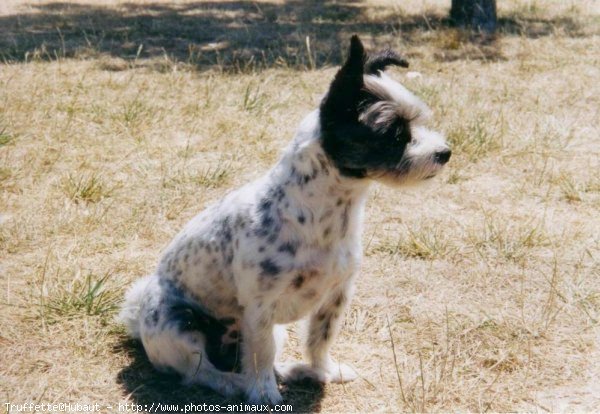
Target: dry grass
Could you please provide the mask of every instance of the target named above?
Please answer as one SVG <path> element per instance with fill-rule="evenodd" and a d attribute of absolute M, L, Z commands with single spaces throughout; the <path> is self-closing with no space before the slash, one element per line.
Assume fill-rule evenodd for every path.
<path fill-rule="evenodd" d="M 391 45 L 403 51 L 423 77 L 409 79 L 399 70 L 393 74 L 426 99 L 436 112 L 436 126 L 447 133 L 456 153 L 443 177 L 426 186 L 401 192 L 376 186 L 368 206 L 363 273 L 335 355 L 357 367 L 362 378 L 346 386 L 293 386 L 283 393 L 298 410 L 331 412 L 406 411 L 591 411 L 600 407 L 600 264 L 600 164 L 599 14 L 597 1 L 499 1 L 501 21 L 498 39 L 481 39 L 449 28 L 444 21 L 448 1 L 288 2 L 103 1 L 72 3 L 8 0 L 0 5 L 0 208 L 0 283 L 5 293 L 0 300 L 0 394 L 3 402 L 185 402 L 220 401 L 219 397 L 200 388 L 180 390 L 171 378 L 158 375 L 112 319 L 125 286 L 153 269 L 160 251 L 190 217 L 231 188 L 254 178 L 272 164 L 304 114 L 316 106 L 340 60 L 339 44 L 345 44 L 350 33 L 358 32 L 372 45 Z M 292 345 L 288 355 L 298 357 L 298 349 Z"/>

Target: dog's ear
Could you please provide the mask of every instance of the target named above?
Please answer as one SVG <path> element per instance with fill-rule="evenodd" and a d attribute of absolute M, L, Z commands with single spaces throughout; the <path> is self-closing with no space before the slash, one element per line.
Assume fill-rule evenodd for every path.
<path fill-rule="evenodd" d="M 320 107 L 322 120 L 326 123 L 333 122 L 343 116 L 347 122 L 349 118 L 358 118 L 358 112 L 357 108 L 359 103 L 360 93 L 363 87 L 363 78 L 365 66 L 367 58 L 363 44 L 357 35 L 353 35 L 351 39 L 349 54 L 345 62 L 336 75 L 330 86 L 329 91 L 321 103 Z"/>
<path fill-rule="evenodd" d="M 408 68 L 409 64 L 407 60 L 402 57 L 394 51 L 390 49 L 387 49 L 370 56 L 365 65 L 365 73 L 368 74 L 379 75 L 380 71 L 385 70 L 387 66 L 393 65 Z"/>

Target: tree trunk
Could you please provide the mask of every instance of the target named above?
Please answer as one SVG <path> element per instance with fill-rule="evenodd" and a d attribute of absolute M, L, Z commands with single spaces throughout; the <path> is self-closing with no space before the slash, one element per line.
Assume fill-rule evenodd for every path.
<path fill-rule="evenodd" d="M 450 17 L 455 26 L 462 27 L 467 27 L 486 32 L 491 33 L 495 31 L 497 23 L 496 8 L 496 0 L 452 0 L 450 13 Z"/>

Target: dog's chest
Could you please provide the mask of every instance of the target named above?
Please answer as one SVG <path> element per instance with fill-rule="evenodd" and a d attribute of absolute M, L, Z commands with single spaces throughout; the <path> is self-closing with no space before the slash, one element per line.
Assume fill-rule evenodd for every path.
<path fill-rule="evenodd" d="M 275 323 L 290 323 L 302 318 L 315 310 L 335 292 L 347 289 L 351 279 L 358 265 L 358 258 L 354 246 L 348 245 L 341 245 L 332 250 L 320 253 L 314 261 L 312 266 L 301 267 L 290 273 L 286 281 L 286 286 L 273 303 L 273 314 Z"/>

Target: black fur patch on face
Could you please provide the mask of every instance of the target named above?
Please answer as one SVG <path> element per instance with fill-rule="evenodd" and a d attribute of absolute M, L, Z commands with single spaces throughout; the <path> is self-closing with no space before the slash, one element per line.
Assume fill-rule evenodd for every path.
<path fill-rule="evenodd" d="M 392 64 L 403 66 L 408 63 L 392 51 L 385 51 L 368 58 L 363 46 L 358 37 L 352 36 L 350 52 L 347 60 L 336 75 L 327 94 L 320 105 L 320 115 L 323 147 L 326 153 L 343 175 L 358 178 L 366 177 L 370 171 L 384 171 L 397 169 L 407 145 L 411 139 L 409 120 L 402 117 L 396 103 L 384 99 L 378 91 L 371 90 L 365 86 L 363 75 L 373 74 Z"/>

